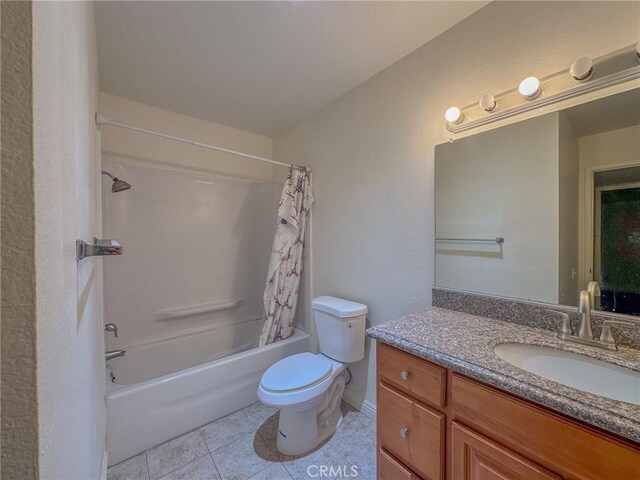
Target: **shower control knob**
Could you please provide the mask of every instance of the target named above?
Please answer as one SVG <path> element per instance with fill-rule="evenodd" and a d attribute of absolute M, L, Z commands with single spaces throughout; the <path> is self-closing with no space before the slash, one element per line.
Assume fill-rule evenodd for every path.
<path fill-rule="evenodd" d="M 404 370 L 400 372 L 400 376 L 402 380 L 408 380 L 410 375 L 409 371 Z"/>
<path fill-rule="evenodd" d="M 407 438 L 409 433 L 409 429 L 406 427 L 402 428 L 401 428 L 399 432 L 401 438 Z"/>

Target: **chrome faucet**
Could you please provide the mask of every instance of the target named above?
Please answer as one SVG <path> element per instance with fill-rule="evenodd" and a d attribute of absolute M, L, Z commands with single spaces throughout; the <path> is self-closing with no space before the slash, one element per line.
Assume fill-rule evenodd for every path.
<path fill-rule="evenodd" d="M 579 305 L 578 310 L 581 315 L 580 327 L 579 328 L 578 337 L 582 339 L 588 339 L 592 340 L 593 338 L 591 315 L 591 309 L 592 307 L 589 293 L 585 290 L 582 290 L 579 295 Z"/>
<path fill-rule="evenodd" d="M 112 351 L 109 351 L 105 352 L 105 361 L 108 361 L 115 358 L 122 357 L 125 355 L 126 351 L 124 350 L 116 350 Z"/>
<path fill-rule="evenodd" d="M 623 327 L 632 328 L 637 325 L 632 322 L 607 319 L 603 321 L 601 334 L 599 339 L 594 339 L 592 328 L 591 310 L 592 306 L 590 292 L 584 290 L 580 292 L 578 312 L 581 316 L 580 326 L 578 332 L 574 335 L 571 327 L 569 314 L 562 312 L 553 312 L 559 314 L 562 318 L 562 324 L 560 329 L 557 334 L 557 338 L 566 341 L 605 349 L 614 350 L 618 349 L 614 338 L 611 332 L 611 326 L 615 325 Z"/>
<path fill-rule="evenodd" d="M 118 329 L 116 325 L 112 323 L 107 323 L 104 328 L 105 332 L 113 332 L 115 337 L 117 338 L 118 336 Z"/>

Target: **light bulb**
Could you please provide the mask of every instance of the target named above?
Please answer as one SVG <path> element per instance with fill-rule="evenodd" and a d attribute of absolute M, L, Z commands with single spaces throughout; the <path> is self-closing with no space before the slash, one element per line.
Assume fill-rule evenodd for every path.
<path fill-rule="evenodd" d="M 451 124 L 457 125 L 457 124 L 461 123 L 464 117 L 463 116 L 459 108 L 454 106 L 455 107 L 450 107 L 445 113 L 445 119 Z"/>
<path fill-rule="evenodd" d="M 574 61 L 570 68 L 570 73 L 575 80 L 582 82 L 588 80 L 592 76 L 593 72 L 593 62 L 591 58 L 587 57 L 582 57 Z"/>
<path fill-rule="evenodd" d="M 486 94 L 482 96 L 479 102 L 479 106 L 484 110 L 488 112 L 494 110 L 497 104 L 495 98 L 491 95 Z"/>
<path fill-rule="evenodd" d="M 528 100 L 532 100 L 538 97 L 541 92 L 540 89 L 540 81 L 535 77 L 528 77 L 521 81 L 518 89 L 520 94 Z"/>

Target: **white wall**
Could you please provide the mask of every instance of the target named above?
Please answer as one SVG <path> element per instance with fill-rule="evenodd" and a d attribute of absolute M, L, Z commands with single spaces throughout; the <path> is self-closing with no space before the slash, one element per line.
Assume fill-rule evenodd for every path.
<path fill-rule="evenodd" d="M 592 212 L 587 206 L 590 198 L 589 190 L 593 188 L 592 181 L 588 177 L 593 175 L 593 171 L 601 168 L 637 165 L 640 164 L 640 125 L 587 136 L 579 138 L 579 238 L 587 238 L 590 229 Z M 593 278 L 591 272 L 588 271 L 593 254 L 592 248 L 584 242 L 580 242 L 579 249 L 579 258 L 581 285 L 584 285 Z"/>
<path fill-rule="evenodd" d="M 504 245 L 440 241 L 436 244 L 435 279 L 438 286 L 495 295 L 558 303 L 558 269 L 559 227 L 558 211 L 559 191 L 559 151 L 558 147 L 559 121 L 557 112 L 536 118 L 437 146 L 435 154 L 436 205 L 435 234 L 437 238 L 493 238 L 500 236 L 505 238 Z"/>
<path fill-rule="evenodd" d="M 34 35 L 33 40 L 36 251 L 37 364 L 40 479 L 100 479 L 106 437 L 103 338 L 100 304 L 100 260 L 88 259 L 77 264 L 75 258 L 75 239 L 89 240 L 100 235 L 96 130 L 93 119 L 97 106 L 98 81 L 92 4 L 88 2 L 33 2 Z"/>
<path fill-rule="evenodd" d="M 579 162 L 578 137 L 566 113 L 560 111 L 559 118 L 559 160 L 558 179 L 559 189 L 558 212 L 559 231 L 558 258 L 558 295 L 556 303 L 568 305 L 577 305 L 579 291 L 587 286 L 579 283 L 578 273 L 579 267 L 578 254 L 580 239 L 578 228 L 578 208 Z"/>
<path fill-rule="evenodd" d="M 369 321 L 375 325 L 430 304 L 434 275 L 433 147 L 449 139 L 442 114 L 450 105 L 468 105 L 486 93 L 494 93 L 513 88 L 527 75 L 544 76 L 567 68 L 574 59 L 587 53 L 595 57 L 637 42 L 640 4 L 635 2 L 494 2 L 274 139 L 274 151 L 276 159 L 287 162 L 295 161 L 311 166 L 314 172 L 314 295 L 333 294 L 369 304 Z M 353 367 L 354 378 L 349 394 L 373 402 L 375 397 L 374 354 L 368 354 L 367 359 Z"/>
<path fill-rule="evenodd" d="M 273 181 L 275 168 L 270 164 L 193 146 L 166 139 L 111 126 L 102 126 L 102 151 L 105 159 L 123 159 L 130 163 L 137 161 L 150 162 L 157 166 L 176 166 L 252 180 L 265 181 Z M 110 119 L 169 134 L 268 158 L 272 157 L 272 138 L 198 119 L 106 93 L 100 93 L 99 100 L 100 113 Z"/>
<path fill-rule="evenodd" d="M 124 255 L 108 262 L 105 267 L 105 321 L 119 326 L 119 338 L 108 337 L 108 348 L 125 348 L 197 330 L 260 318 L 262 313 L 262 296 L 275 224 L 276 207 L 286 170 L 272 165 L 119 128 L 106 126 L 102 130 L 102 167 L 133 185 L 129 191 L 110 193 L 111 180 L 104 176 L 102 182 L 104 235 L 118 240 L 124 245 Z M 269 158 L 272 154 L 272 138 L 189 117 L 102 92 L 100 96 L 100 112 L 110 119 Z M 165 310 L 240 299 L 243 304 L 227 310 L 166 320 L 157 313 Z"/>
<path fill-rule="evenodd" d="M 126 348 L 195 331 L 260 319 L 263 311 L 262 299 L 275 223 L 272 203 L 274 189 L 280 190 L 281 185 L 228 178 L 178 169 L 162 169 L 103 159 L 103 168 L 132 184 L 131 190 L 115 193 L 110 192 L 111 181 L 105 176 L 103 180 L 103 229 L 106 237 L 117 239 L 124 247 L 124 255 L 109 260 L 105 267 L 105 321 L 118 325 L 119 337 L 108 336 L 108 348 Z M 224 309 L 169 318 L 161 313 L 168 310 L 201 308 L 226 305 Z"/>

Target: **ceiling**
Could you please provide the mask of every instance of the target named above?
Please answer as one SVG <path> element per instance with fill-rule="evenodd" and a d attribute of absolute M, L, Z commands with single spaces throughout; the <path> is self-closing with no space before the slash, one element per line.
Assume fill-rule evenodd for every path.
<path fill-rule="evenodd" d="M 102 1 L 95 4 L 100 83 L 102 91 L 199 118 L 267 135 L 276 134 L 316 111 L 441 33 L 488 3 L 460 1 L 444 2 L 335 2 L 313 1 L 233 2 L 192 2 Z"/>

